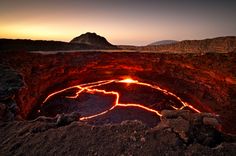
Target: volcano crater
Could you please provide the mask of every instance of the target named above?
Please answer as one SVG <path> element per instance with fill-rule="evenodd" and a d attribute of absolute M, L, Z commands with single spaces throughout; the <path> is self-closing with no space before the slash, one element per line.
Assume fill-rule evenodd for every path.
<path fill-rule="evenodd" d="M 138 81 L 158 86 L 177 96 L 183 101 L 188 103 L 201 112 L 209 112 L 219 115 L 222 121 L 223 128 L 226 132 L 235 133 L 235 126 L 230 123 L 233 123 L 235 107 L 233 104 L 235 101 L 235 77 L 233 68 L 235 65 L 235 53 L 221 54 L 210 53 L 204 54 L 169 54 L 147 53 L 124 53 L 83 52 L 85 53 L 62 53 L 47 55 L 35 53 L 22 53 L 22 55 L 12 54 L 11 56 L 2 54 L 1 60 L 5 64 L 9 65 L 20 73 L 24 78 L 26 86 L 17 93 L 14 98 L 21 110 L 20 113 L 23 118 L 28 119 L 33 119 L 41 115 L 50 116 L 54 116 L 58 113 L 67 113 L 80 110 L 82 117 L 86 117 L 95 113 L 99 113 L 112 107 L 116 98 L 114 95 L 105 96 L 101 93 L 93 94 L 84 91 L 78 99 L 61 98 L 67 96 L 72 96 L 75 94 L 70 92 L 58 95 L 49 101 L 42 108 L 42 105 L 47 96 L 54 92 L 71 86 L 106 80 L 123 80 L 128 77 Z M 118 89 L 121 95 L 120 102 L 123 103 L 129 102 L 133 103 L 144 103 L 144 106 L 154 106 L 156 101 L 163 102 L 161 109 L 169 108 L 174 109 L 175 105 L 180 105 L 175 98 L 163 96 L 162 94 L 156 93 L 152 89 L 138 88 L 141 86 L 129 87 L 124 84 L 118 86 L 114 84 L 108 86 L 100 86 L 100 89 Z M 132 119 L 139 119 L 146 115 L 142 120 L 148 124 L 153 125 L 159 120 L 154 113 L 147 112 L 142 110 L 137 107 L 135 109 L 125 108 L 118 106 L 116 108 L 104 116 L 100 116 L 95 123 L 101 124 L 113 121 L 116 123 L 130 118 L 122 118 L 129 115 Z M 134 117 L 128 114 L 132 112 L 140 112 Z M 78 106 L 88 107 L 83 112 Z M 21 65 L 14 63 L 19 61 Z M 108 120 L 106 115 L 111 117 Z M 89 109 L 91 105 L 93 109 Z"/>

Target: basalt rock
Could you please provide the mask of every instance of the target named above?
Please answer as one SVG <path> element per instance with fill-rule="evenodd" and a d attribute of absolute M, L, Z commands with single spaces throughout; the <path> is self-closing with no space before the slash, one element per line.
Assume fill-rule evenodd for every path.
<path fill-rule="evenodd" d="M 49 117 L 41 116 L 35 119 L 36 120 L 28 121 L 33 124 L 36 123 L 37 123 L 37 125 L 33 127 L 30 131 L 32 133 L 39 133 L 44 132 L 50 129 L 54 128 L 54 129 L 59 127 L 66 126 L 70 124 L 75 121 L 79 121 L 80 114 L 76 113 L 78 112 L 73 112 L 69 114 L 58 114 L 57 116 L 53 117 Z"/>
<path fill-rule="evenodd" d="M 8 100 L 9 99 L 13 98 L 13 97 L 24 85 L 23 78 L 19 73 L 12 69 L 7 66 L 1 65 L 0 63 L 0 101 Z"/>
<path fill-rule="evenodd" d="M 53 118 L 45 117 L 40 117 L 33 121 L 0 122 L 0 155 L 23 155 L 27 152 L 27 155 L 63 155 L 67 154 L 76 155 L 80 154 L 85 155 L 168 155 L 226 155 L 233 156 L 236 151 L 235 137 L 221 133 L 212 126 L 203 124 L 204 114 L 198 114 L 185 111 L 172 111 L 173 114 L 180 114 L 173 117 L 163 117 L 159 124 L 154 128 L 150 129 L 140 121 L 124 121 L 120 124 L 110 124 L 99 126 L 89 125 L 88 123 L 81 121 L 70 122 L 78 117 L 78 113 L 59 115 Z M 185 120 L 182 116 L 187 113 L 191 118 Z M 196 118 L 201 122 L 193 122 Z"/>
<path fill-rule="evenodd" d="M 67 125 L 74 121 L 78 121 L 80 117 L 80 114 L 76 112 L 73 112 L 69 114 L 59 114 L 57 117 L 57 118 L 56 122 L 57 126 L 62 126 Z"/>
<path fill-rule="evenodd" d="M 16 116 L 19 120 L 20 109 L 16 103 L 14 99 L 15 96 L 18 92 L 24 85 L 24 82 L 22 77 L 19 73 L 12 69 L 6 66 L 0 65 L 0 101 L 1 105 L 0 110 L 0 120 L 6 121 L 10 121 L 15 119 Z"/>
<path fill-rule="evenodd" d="M 186 110 L 179 110 L 181 111 L 173 110 L 163 110 L 160 124 L 157 125 L 152 131 L 161 131 L 165 130 L 174 132 L 177 135 L 186 143 L 188 144 L 197 143 L 202 144 L 202 145 L 211 147 L 215 146 L 219 144 L 223 138 L 222 134 L 217 130 L 215 128 L 220 125 L 218 124 L 220 123 L 215 115 L 208 113 L 191 113 L 190 111 Z"/>
<path fill-rule="evenodd" d="M 2 120 L 6 112 L 7 108 L 5 104 L 1 103 L 0 104 L 0 120 Z"/>
<path fill-rule="evenodd" d="M 203 123 L 206 125 L 210 125 L 215 127 L 220 126 L 220 125 L 219 121 L 215 118 L 211 117 L 204 117 L 203 119 Z"/>

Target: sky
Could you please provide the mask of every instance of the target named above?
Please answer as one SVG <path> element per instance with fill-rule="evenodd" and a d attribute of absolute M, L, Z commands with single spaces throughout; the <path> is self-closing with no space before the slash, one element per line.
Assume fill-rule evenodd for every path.
<path fill-rule="evenodd" d="M 144 45 L 161 40 L 175 40 L 198 39 L 212 38 L 222 36 L 236 36 L 236 0 L 0 0 L 0 38 L 13 38 L 51 40 L 58 40 L 68 42 L 75 37 L 87 32 L 94 32 L 108 39 L 112 44 L 121 45 Z"/>

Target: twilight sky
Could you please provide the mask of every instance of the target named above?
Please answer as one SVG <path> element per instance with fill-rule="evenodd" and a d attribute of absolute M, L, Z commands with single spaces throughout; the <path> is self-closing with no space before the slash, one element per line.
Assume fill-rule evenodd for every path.
<path fill-rule="evenodd" d="M 124 44 L 145 45 L 155 41 L 169 39 L 179 40 L 190 39 L 201 39 L 222 36 L 236 36 L 236 0 L 76 0 L 0 0 L 0 38 L 22 38 L 33 39 L 54 40 L 69 41 L 73 38 L 85 32 L 94 32 L 107 38 L 112 44 Z"/>

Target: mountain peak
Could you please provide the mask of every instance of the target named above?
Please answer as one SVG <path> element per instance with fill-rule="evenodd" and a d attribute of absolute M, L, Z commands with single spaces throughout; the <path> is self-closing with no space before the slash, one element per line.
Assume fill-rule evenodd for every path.
<path fill-rule="evenodd" d="M 159 41 L 149 44 L 150 45 L 164 45 L 177 43 L 179 41 L 173 40 L 163 40 Z"/>
<path fill-rule="evenodd" d="M 116 46 L 113 45 L 106 40 L 107 39 L 103 37 L 99 35 L 98 35 L 95 33 L 88 32 L 86 33 L 81 35 L 77 37 L 76 37 L 70 41 L 70 43 L 74 43 L 83 44 L 91 45 L 98 48 L 103 49 L 116 49 Z"/>

